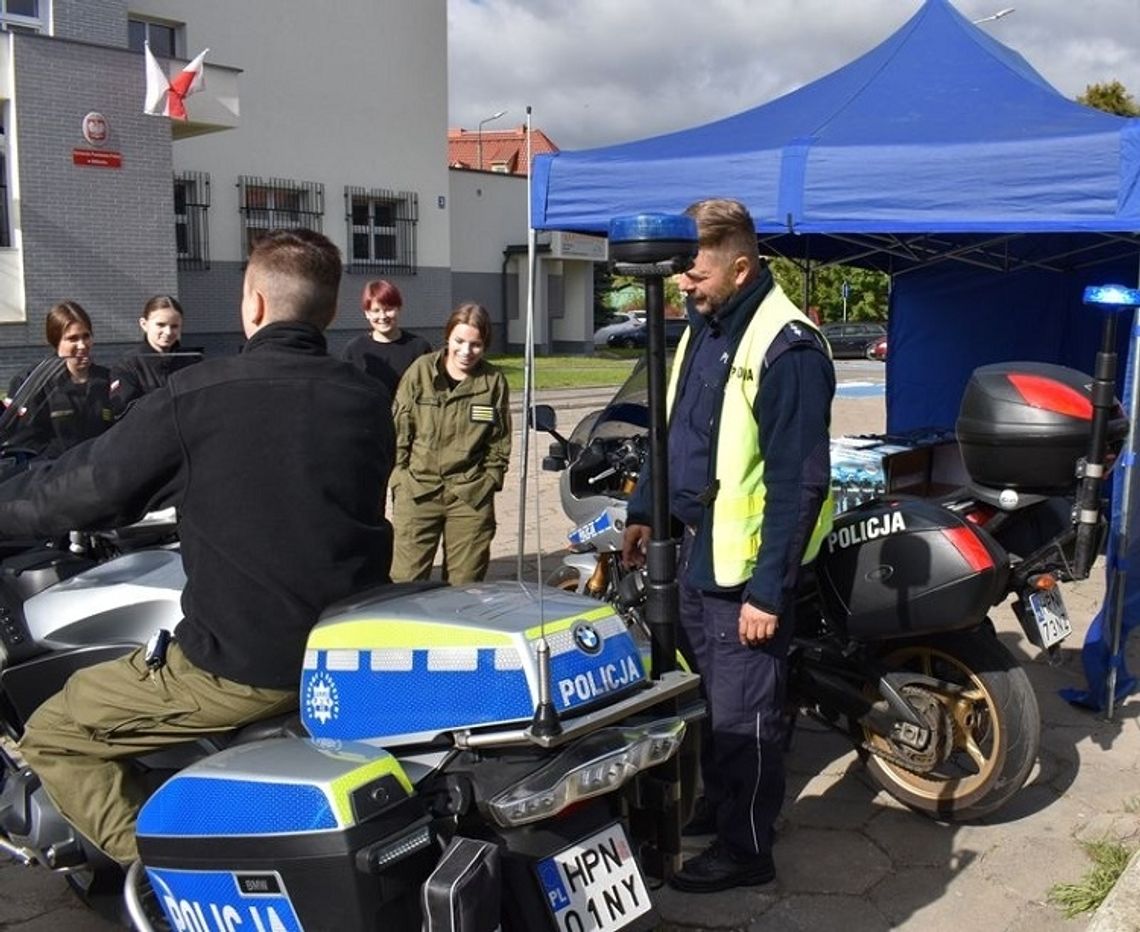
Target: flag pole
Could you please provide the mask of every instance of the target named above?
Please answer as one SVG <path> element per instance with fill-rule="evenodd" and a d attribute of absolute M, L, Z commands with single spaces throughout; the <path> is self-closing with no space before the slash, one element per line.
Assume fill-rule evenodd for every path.
<path fill-rule="evenodd" d="M 527 184 L 527 293 L 523 383 L 522 416 L 520 452 L 520 482 L 519 486 L 517 580 L 522 583 L 524 576 L 524 567 L 526 516 L 526 500 L 529 471 L 529 453 L 533 399 L 534 357 L 534 302 L 536 279 L 536 233 L 531 220 L 532 183 L 531 118 L 532 107 L 528 104 L 525 113 Z M 536 570 L 538 581 L 541 586 L 541 563 L 540 542 L 536 521 Z M 536 516 L 538 511 L 536 486 Z"/>

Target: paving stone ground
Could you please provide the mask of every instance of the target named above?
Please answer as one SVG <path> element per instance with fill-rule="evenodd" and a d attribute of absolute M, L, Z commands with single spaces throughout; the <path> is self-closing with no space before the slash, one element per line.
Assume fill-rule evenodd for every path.
<path fill-rule="evenodd" d="M 1079 842 L 1109 837 L 1140 845 L 1140 697 L 1125 701 L 1113 722 L 1071 707 L 1057 696 L 1061 687 L 1083 684 L 1078 652 L 1086 629 L 1103 597 L 1102 569 L 1087 582 L 1066 587 L 1065 597 L 1075 630 L 1053 668 L 1027 643 L 1007 606 L 993 613 L 1000 637 L 1026 667 L 1041 706 L 1043 729 L 1040 759 L 1025 789 L 1000 813 L 973 825 L 942 824 L 908 811 L 876 788 L 846 741 L 814 723 L 801 723 L 790 749 L 788 797 L 775 850 L 778 878 L 765 887 L 699 896 L 663 889 L 654 893 L 668 932 L 715 930 L 750 932 L 878 932 L 892 928 L 912 932 L 1076 932 L 1090 926 L 1088 915 L 1067 921 L 1047 897 L 1054 883 L 1078 881 L 1089 866 Z M 0 864 L 0 930 L 97 932 L 114 928 L 78 906 L 62 879 L 42 870 Z M 529 579 L 539 572 L 533 552 L 540 538 L 543 552 L 541 575 L 554 569 L 567 527 L 558 502 L 556 476 L 538 473 L 538 494 L 529 497 L 526 569 Z M 493 576 L 513 579 L 517 565 L 518 485 L 509 486 L 499 498 L 499 534 L 495 542 Z M 882 398 L 836 400 L 833 433 L 863 433 L 883 430 Z M 602 397 L 597 393 L 575 398 L 566 393 L 555 398 L 565 430 Z M 1140 669 L 1135 642 L 1128 649 L 1130 668 Z M 1117 932 L 1137 925 L 1113 924 L 1096 932 Z M 1127 890 L 1121 915 L 1138 896 Z M 548 441 L 538 440 L 540 457 Z"/>

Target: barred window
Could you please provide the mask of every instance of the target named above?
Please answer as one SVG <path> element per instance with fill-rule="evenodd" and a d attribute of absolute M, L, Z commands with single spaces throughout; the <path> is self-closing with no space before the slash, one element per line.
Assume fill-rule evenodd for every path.
<path fill-rule="evenodd" d="M 179 269 L 209 269 L 209 244 L 207 214 L 210 203 L 210 175 L 204 172 L 182 172 L 174 174 L 174 210 L 176 249 Z"/>
<path fill-rule="evenodd" d="M 248 257 L 253 242 L 266 231 L 276 229 L 306 229 L 322 233 L 324 206 L 324 185 L 318 182 L 300 182 L 282 179 L 264 179 L 240 175 L 238 185 L 244 251 L 243 258 Z"/>
<path fill-rule="evenodd" d="M 348 266 L 352 269 L 380 269 L 392 272 L 416 273 L 416 227 L 418 219 L 418 195 L 413 192 L 397 192 L 388 190 L 345 187 L 345 193 L 348 249 Z"/>

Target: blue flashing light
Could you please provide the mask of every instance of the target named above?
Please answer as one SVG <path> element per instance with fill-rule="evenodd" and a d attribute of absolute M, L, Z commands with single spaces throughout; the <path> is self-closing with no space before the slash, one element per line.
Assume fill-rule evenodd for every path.
<path fill-rule="evenodd" d="M 695 220 L 688 216 L 676 214 L 648 213 L 616 218 L 610 222 L 608 237 L 611 243 L 644 242 L 666 241 L 671 242 L 690 242 L 696 245 L 698 237 Z"/>
<path fill-rule="evenodd" d="M 1087 305 L 1096 305 L 1109 307 L 1128 308 L 1140 307 L 1140 290 L 1118 285 L 1110 285 L 1086 286 L 1083 295 L 1083 303 Z"/>

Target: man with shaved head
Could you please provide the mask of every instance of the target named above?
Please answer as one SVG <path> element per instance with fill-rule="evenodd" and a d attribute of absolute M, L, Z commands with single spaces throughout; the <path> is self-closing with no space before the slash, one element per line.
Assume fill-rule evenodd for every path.
<path fill-rule="evenodd" d="M 166 650 L 139 648 L 114 661 L 80 670 L 30 717 L 20 750 L 59 810 L 89 841 L 122 865 L 136 859 L 135 819 L 145 795 L 128 758 L 294 710 L 307 633 L 328 604 L 388 579 L 391 533 L 380 512 L 395 449 L 390 397 L 383 384 L 328 354 L 323 332 L 335 315 L 342 266 L 337 248 L 321 234 L 297 230 L 272 232 L 254 243 L 245 275 L 239 314 L 248 340 L 239 356 L 210 360 L 171 374 L 168 384 L 138 400 L 129 415 L 99 437 L 0 485 L 0 528 L 5 536 L 57 535 L 67 530 L 126 524 L 156 507 L 176 506 L 186 582 L 182 599 L 183 618 Z"/>

